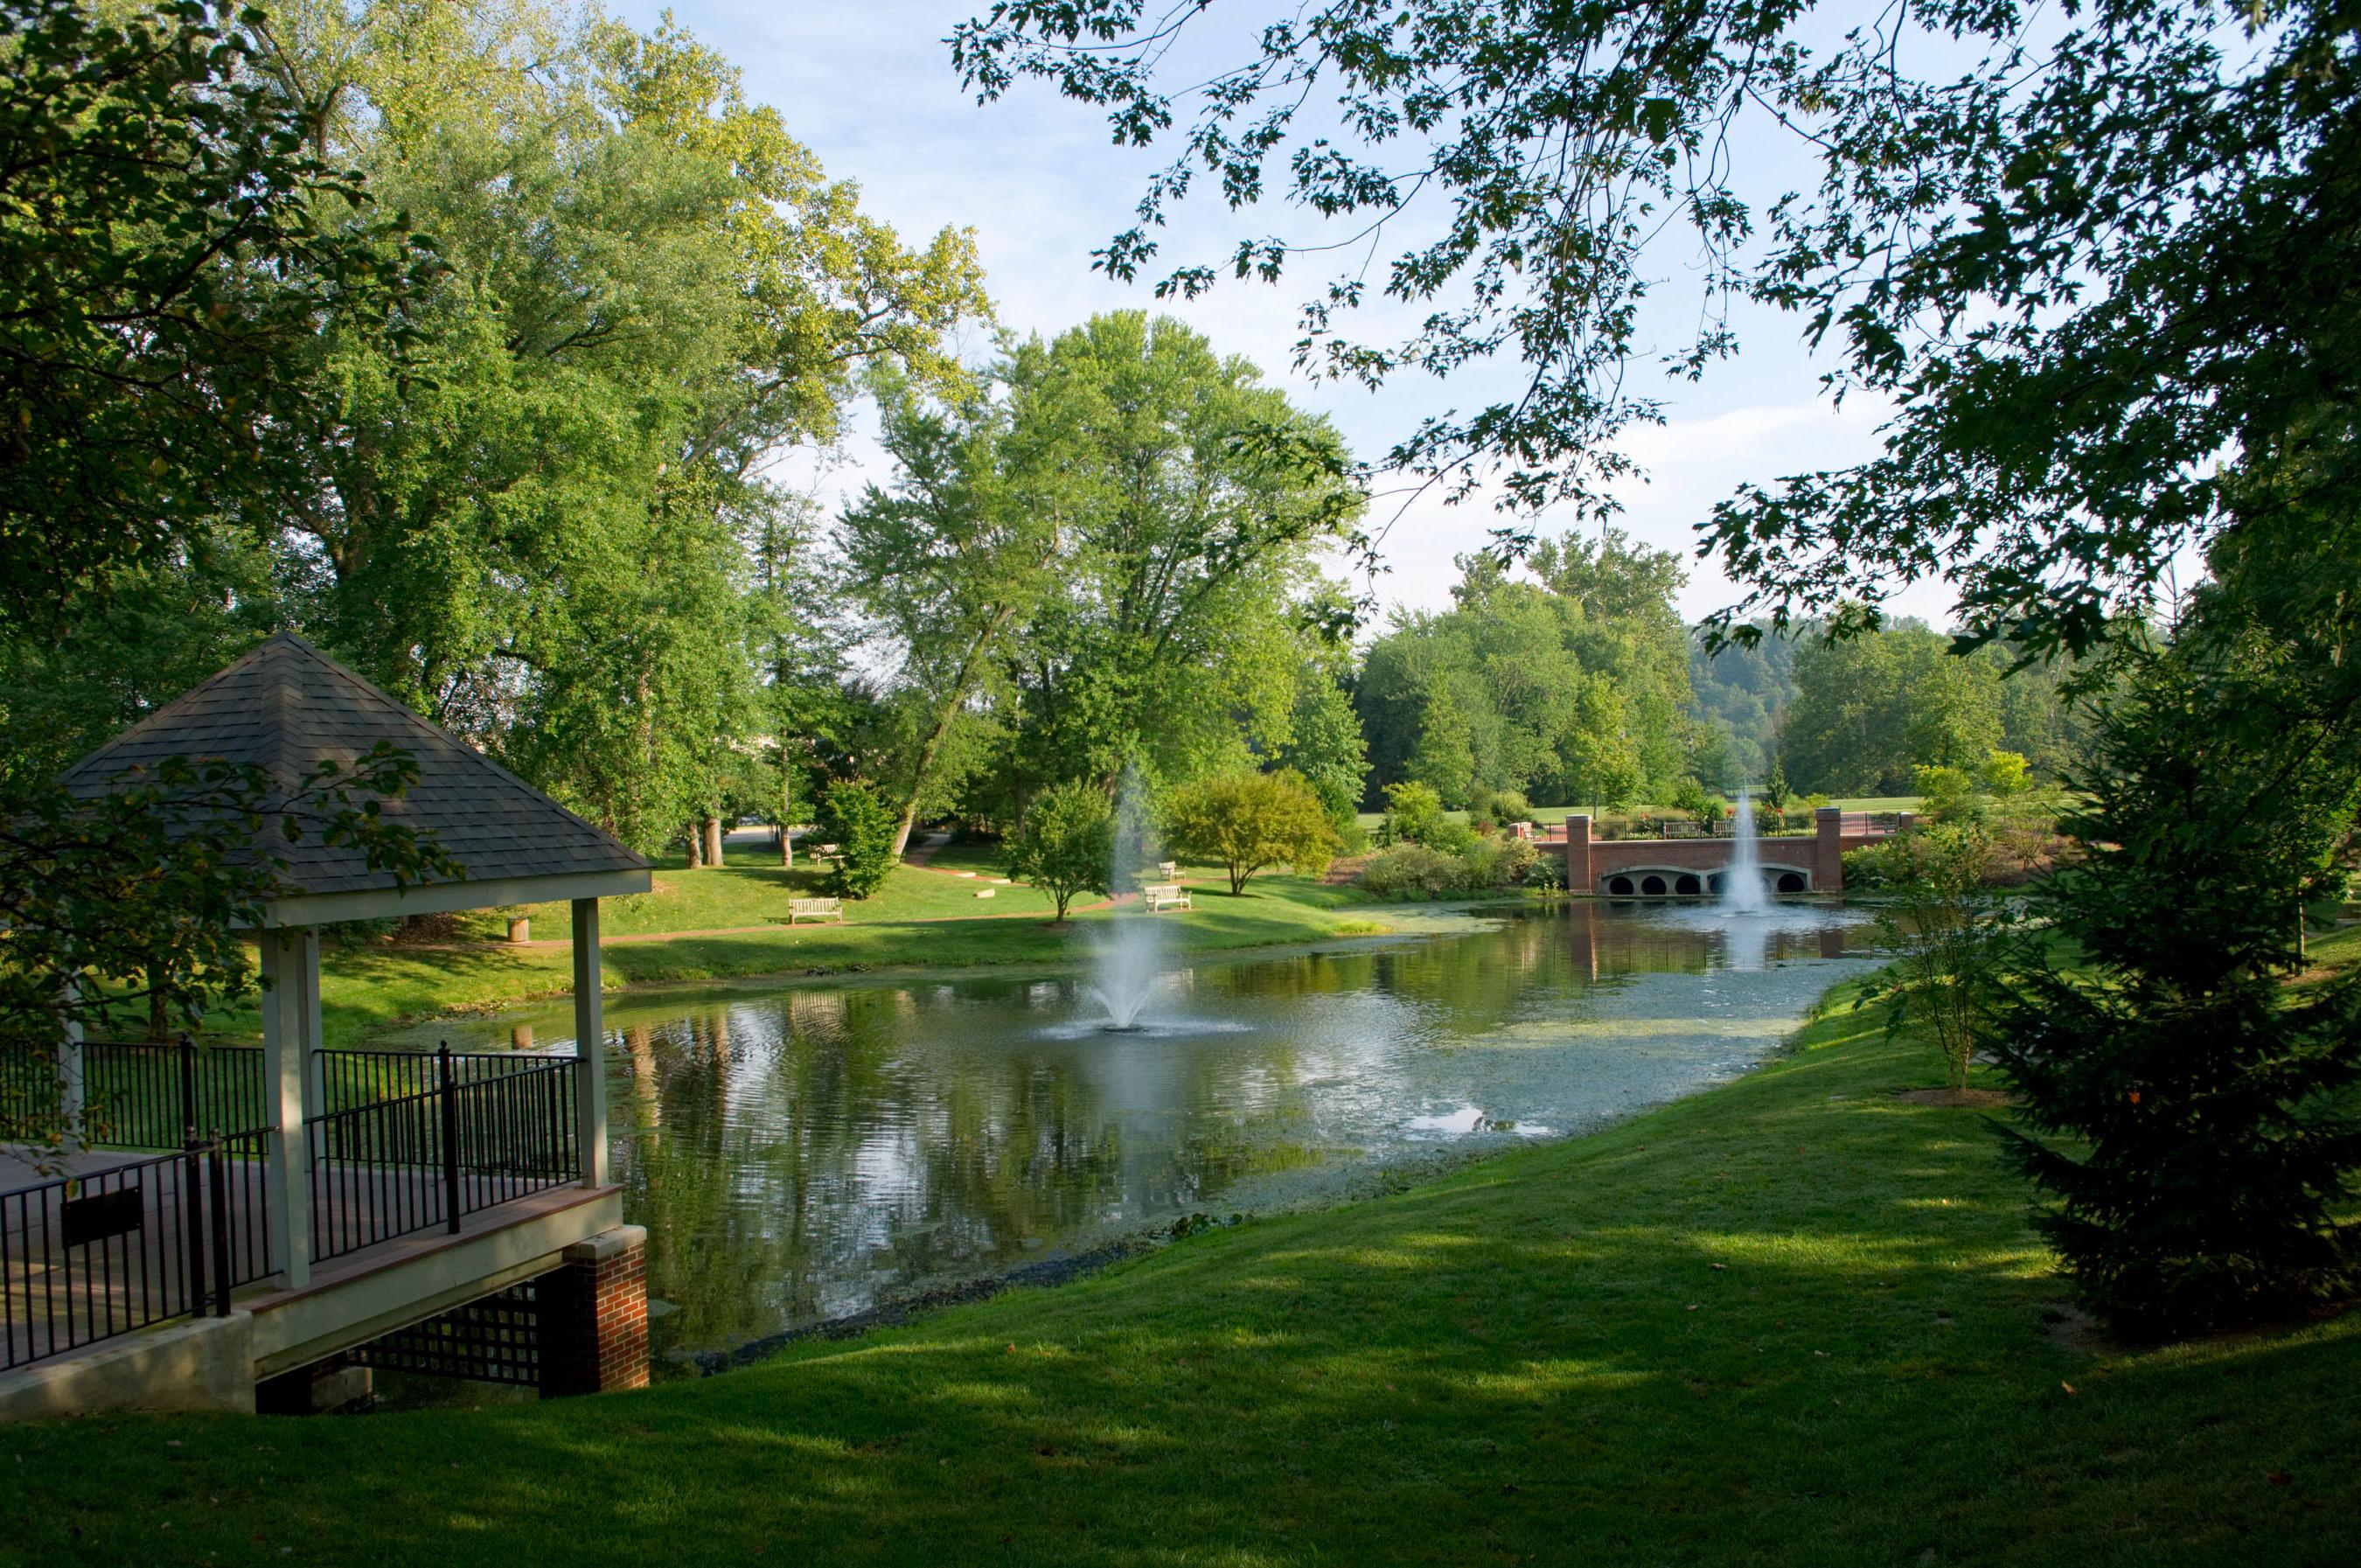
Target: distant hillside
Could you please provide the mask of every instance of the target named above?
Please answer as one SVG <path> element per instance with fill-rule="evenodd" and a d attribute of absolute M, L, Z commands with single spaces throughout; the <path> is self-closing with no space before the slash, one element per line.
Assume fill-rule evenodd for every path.
<path fill-rule="evenodd" d="M 1699 730 L 1696 757 L 1699 777 L 1710 786 L 1726 790 L 1763 777 L 1774 751 L 1781 714 L 1794 696 L 1794 641 L 1773 634 L 1765 626 L 1763 638 L 1754 647 L 1729 646 L 1708 654 L 1702 630 L 1690 632 L 1690 712 Z"/>

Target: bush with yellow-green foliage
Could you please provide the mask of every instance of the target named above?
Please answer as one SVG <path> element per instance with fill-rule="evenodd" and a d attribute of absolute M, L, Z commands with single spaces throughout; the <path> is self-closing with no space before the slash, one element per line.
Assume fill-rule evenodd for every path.
<path fill-rule="evenodd" d="M 1339 849 L 1338 831 L 1318 793 L 1293 769 L 1274 773 L 1242 773 L 1206 779 L 1174 791 L 1164 805 L 1162 824 L 1169 847 L 1178 857 L 1223 865 L 1233 894 L 1239 894 L 1256 873 L 1282 863 L 1305 875 L 1323 873 Z"/>

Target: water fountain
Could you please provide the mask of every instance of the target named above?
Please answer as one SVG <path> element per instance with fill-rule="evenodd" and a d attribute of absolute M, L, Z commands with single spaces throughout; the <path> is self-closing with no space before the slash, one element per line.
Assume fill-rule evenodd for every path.
<path fill-rule="evenodd" d="M 1102 1031 L 1127 1033 L 1141 1028 L 1140 1016 L 1155 986 L 1160 965 L 1161 940 L 1159 921 L 1142 907 L 1119 908 L 1095 943 L 1095 979 L 1085 989 L 1106 1010 Z M 1117 894 L 1135 888 L 1148 862 L 1149 822 L 1143 788 L 1135 772 L 1126 767 L 1117 801 L 1110 885 Z"/>
<path fill-rule="evenodd" d="M 1741 787 L 1736 810 L 1731 857 L 1724 877 L 1720 908 L 1729 915 L 1762 914 L 1771 906 L 1761 868 L 1756 823 L 1750 789 Z"/>

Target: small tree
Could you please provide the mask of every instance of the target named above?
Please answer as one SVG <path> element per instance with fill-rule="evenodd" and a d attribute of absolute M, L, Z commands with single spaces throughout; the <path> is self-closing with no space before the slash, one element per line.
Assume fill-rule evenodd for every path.
<path fill-rule="evenodd" d="M 1382 819 L 1379 839 L 1387 845 L 1402 842 L 1432 844 L 1445 820 L 1440 794 L 1430 785 L 1411 780 L 1386 786 L 1385 793 L 1389 807 Z"/>
<path fill-rule="evenodd" d="M 2030 784 L 2028 759 L 2020 752 L 1995 749 L 1989 751 L 1979 771 L 1981 786 L 1988 793 L 1997 797 L 2005 798 L 2023 793 Z"/>
<path fill-rule="evenodd" d="M 1209 779 L 1177 791 L 1166 808 L 1166 836 L 1178 853 L 1224 864 L 1233 894 L 1238 894 L 1254 874 L 1274 864 L 1286 863 L 1309 875 L 1323 872 L 1338 849 L 1336 830 L 1319 797 L 1301 775 L 1288 770 L 1274 773 L 1241 773 Z"/>
<path fill-rule="evenodd" d="M 1947 1083 L 1954 1091 L 1968 1090 L 1971 1059 L 1990 1001 L 1995 943 L 1983 884 L 1993 854 L 1990 840 L 1973 825 L 1934 825 L 1892 839 L 1868 852 L 1865 883 L 1879 889 L 1885 901 L 1873 924 L 1882 943 L 1896 955 L 1884 978 L 1863 991 L 1861 1004 L 1889 1002 L 1888 1032 L 1914 1023 L 1927 1029 L 1945 1064 Z"/>
<path fill-rule="evenodd" d="M 48 1072 L 64 1025 L 108 1034 L 129 1027 L 198 1029 L 207 1013 L 254 993 L 259 982 L 245 942 L 281 888 L 288 861 L 280 850 L 307 840 L 360 850 L 368 864 L 407 883 L 457 876 L 464 871 L 438 843 L 382 812 L 415 783 L 418 770 L 407 753 L 380 744 L 341 767 L 327 762 L 291 786 L 258 766 L 171 758 L 116 778 L 103 794 L 82 795 L 50 784 L 0 797 L 0 927 L 7 930 L 7 961 L 0 966 L 0 1046 L 27 1054 Z M 17 1120 L 16 1135 L 49 1147 L 72 1129 L 36 1105 Z"/>
<path fill-rule="evenodd" d="M 884 883 L 896 861 L 893 847 L 897 824 L 895 815 L 870 786 L 847 780 L 829 784 L 823 797 L 819 820 L 824 834 L 838 846 L 839 857 L 829 883 L 838 894 L 858 900 L 870 896 Z"/>
<path fill-rule="evenodd" d="M 1012 875 L 1050 894 L 1056 903 L 1055 921 L 1064 923 L 1071 897 L 1083 891 L 1104 893 L 1111 890 L 1115 824 L 1113 809 L 1104 794 L 1083 783 L 1055 784 L 1033 798 L 1020 828 L 1007 844 L 1007 866 Z"/>

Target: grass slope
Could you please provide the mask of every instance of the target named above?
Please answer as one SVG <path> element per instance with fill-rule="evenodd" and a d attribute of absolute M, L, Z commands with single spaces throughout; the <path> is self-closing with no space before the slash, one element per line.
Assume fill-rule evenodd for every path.
<path fill-rule="evenodd" d="M 1892 1090 L 1937 1081 L 1927 1052 L 1882 1038 L 1874 1017 L 1835 1012 L 1807 1030 L 1799 1050 L 1745 1079 L 1589 1138 L 1512 1154 L 1378 1201 L 1202 1235 L 1078 1286 L 1011 1295 L 852 1343 L 807 1344 L 752 1371 L 631 1395 L 495 1410 L 316 1421 L 116 1418 L 0 1432 L 4 1540 L 31 1561 L 460 1563 L 1286 1564 L 1342 1563 L 2351 1563 L 2361 1555 L 2361 1318 L 2137 1354 L 2082 1348 L 2044 1319 L 2063 1294 L 1977 1113 L 1895 1102 Z"/>

